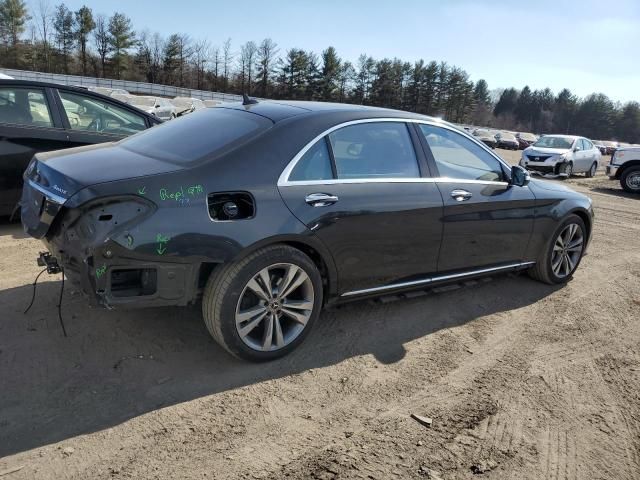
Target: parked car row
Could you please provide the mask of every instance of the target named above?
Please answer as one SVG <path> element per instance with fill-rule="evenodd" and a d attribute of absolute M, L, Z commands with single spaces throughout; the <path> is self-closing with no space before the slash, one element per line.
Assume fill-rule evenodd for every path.
<path fill-rule="evenodd" d="M 539 138 L 533 134 L 524 132 L 497 131 L 489 129 L 481 128 L 473 129 L 469 127 L 463 127 L 464 130 L 471 131 L 474 136 L 491 148 L 499 148 L 515 150 L 527 148 L 536 141 Z"/>
<path fill-rule="evenodd" d="M 193 112 L 202 108 L 217 106 L 223 102 L 213 100 L 203 101 L 197 98 L 180 96 L 169 99 L 163 97 L 143 95 L 133 95 L 123 89 L 119 89 L 89 86 L 91 87 L 77 86 L 81 88 L 115 98 L 120 101 L 129 104 L 163 120 L 170 120 Z"/>

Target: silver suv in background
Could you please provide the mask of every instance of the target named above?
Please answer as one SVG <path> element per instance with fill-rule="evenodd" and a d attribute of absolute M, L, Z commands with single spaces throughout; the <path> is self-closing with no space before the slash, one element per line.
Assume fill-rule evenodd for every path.
<path fill-rule="evenodd" d="M 532 145 L 523 150 L 520 165 L 529 170 L 544 174 L 567 177 L 575 173 L 584 173 L 589 178 L 594 176 L 601 161 L 601 153 L 590 140 L 582 137 L 567 135 L 546 135 L 541 137 Z"/>
<path fill-rule="evenodd" d="M 176 118 L 177 114 L 177 108 L 168 100 L 160 97 L 146 96 L 131 96 L 128 103 L 150 114 L 154 115 L 163 120 L 168 120 Z"/>
<path fill-rule="evenodd" d="M 626 191 L 632 193 L 640 193 L 640 147 L 636 146 L 632 147 L 625 147 L 619 148 L 613 153 L 610 164 L 606 168 L 606 173 L 611 180 L 619 180 L 622 188 Z"/>

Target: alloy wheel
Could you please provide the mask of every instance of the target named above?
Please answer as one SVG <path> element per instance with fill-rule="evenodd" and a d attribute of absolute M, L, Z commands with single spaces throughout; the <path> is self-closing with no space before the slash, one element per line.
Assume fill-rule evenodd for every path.
<path fill-rule="evenodd" d="M 559 234 L 555 241 L 551 258 L 551 265 L 553 273 L 559 278 L 564 278 L 572 274 L 576 267 L 581 257 L 584 246 L 584 236 L 581 227 L 575 223 L 569 223 Z"/>
<path fill-rule="evenodd" d="M 235 318 L 237 332 L 242 341 L 250 348 L 260 351 L 274 351 L 284 348 L 292 342 L 302 333 L 311 317 L 314 306 L 314 291 L 313 284 L 308 274 L 299 266 L 289 263 L 278 263 L 264 268 L 251 278 L 242 291 L 237 304 Z"/>

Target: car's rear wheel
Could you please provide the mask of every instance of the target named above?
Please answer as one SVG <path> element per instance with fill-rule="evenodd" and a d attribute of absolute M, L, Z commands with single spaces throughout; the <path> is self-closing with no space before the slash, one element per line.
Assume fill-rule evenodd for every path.
<path fill-rule="evenodd" d="M 634 167 L 629 167 L 624 170 L 620 178 L 620 182 L 623 189 L 628 192 L 633 193 L 640 193 L 640 166 L 632 166 Z"/>
<path fill-rule="evenodd" d="M 587 231 L 583 220 L 575 214 L 571 214 L 558 226 L 551 239 L 538 259 L 536 265 L 529 270 L 530 275 L 537 280 L 550 284 L 559 284 L 569 281 L 580 263 L 586 246 L 587 238 Z"/>
<path fill-rule="evenodd" d="M 260 249 L 242 260 L 225 265 L 214 271 L 206 286 L 203 301 L 203 315 L 207 328 L 215 340 L 224 348 L 237 357 L 252 361 L 266 361 L 281 357 L 296 348 L 304 339 L 319 315 L 322 304 L 322 280 L 318 269 L 308 256 L 296 249 L 285 245 L 277 245 Z"/>
<path fill-rule="evenodd" d="M 593 178 L 595 175 L 597 171 L 597 163 L 595 162 L 594 161 L 590 168 L 585 174 L 587 178 Z"/>

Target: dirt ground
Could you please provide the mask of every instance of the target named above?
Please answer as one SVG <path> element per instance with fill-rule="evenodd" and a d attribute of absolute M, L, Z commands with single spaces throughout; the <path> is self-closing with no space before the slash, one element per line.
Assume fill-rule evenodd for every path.
<path fill-rule="evenodd" d="M 60 288 L 59 277 L 44 278 L 31 312 L 21 313 L 30 300 L 40 242 L 25 237 L 18 225 L 0 224 L 0 479 L 230 479 L 462 478 L 639 479 L 640 470 L 640 198 L 626 195 L 600 172 L 594 180 L 577 177 L 565 182 L 593 197 L 596 217 L 595 232 L 589 253 L 570 284 L 556 288 L 534 282 L 526 276 L 498 276 L 488 281 L 394 301 L 362 302 L 325 312 L 304 345 L 285 359 L 257 366 L 230 358 L 207 336 L 198 308 L 113 311 L 90 310 L 81 296 L 68 287 L 62 302 L 69 338 L 62 337 L 55 309 Z M 433 418 L 429 428 L 410 418 L 411 413 Z M 513 162 L 518 152 L 500 152 Z"/>

